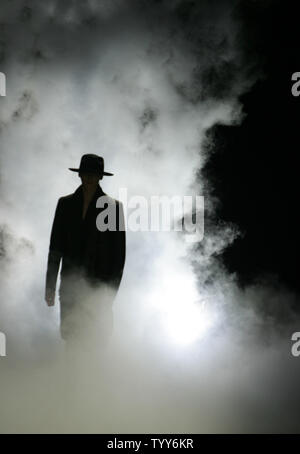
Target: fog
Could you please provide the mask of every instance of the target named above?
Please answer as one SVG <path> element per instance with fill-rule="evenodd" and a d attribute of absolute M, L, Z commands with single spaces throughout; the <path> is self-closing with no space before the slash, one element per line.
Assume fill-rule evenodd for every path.
<path fill-rule="evenodd" d="M 272 277 L 243 291 L 214 257 L 239 236 L 238 227 L 231 225 L 205 230 L 201 248 L 186 241 L 186 234 L 175 232 L 127 232 L 126 262 L 121 286 L 113 304 L 114 322 L 113 334 L 108 343 L 102 343 L 101 327 L 92 352 L 80 343 L 69 350 L 59 334 L 59 295 L 53 308 L 44 302 L 45 278 L 50 234 L 57 198 L 75 191 L 81 180 L 67 167 L 77 167 L 83 153 L 95 153 L 105 157 L 105 170 L 114 173 L 114 177 L 104 177 L 100 184 L 107 194 L 118 199 L 120 188 L 126 188 L 128 196 L 175 195 L 202 195 L 207 183 L 201 177 L 201 169 L 209 155 L 204 145 L 206 131 L 216 123 L 237 124 L 245 118 L 237 99 L 262 75 L 247 70 L 252 62 L 245 62 L 240 45 L 238 16 L 233 14 L 236 2 L 199 2 L 190 16 L 181 9 L 187 2 L 124 2 L 83 2 L 80 7 L 73 2 L 47 2 L 47 6 L 36 0 L 30 8 L 3 1 L 2 16 L 2 70 L 6 76 L 6 97 L 0 99 L 1 172 L 1 278 L 0 331 L 6 334 L 7 356 L 0 357 L 1 385 L 0 433 L 130 433 L 285 432 L 297 430 L 299 360 L 291 355 L 291 335 L 300 328 L 299 320 L 293 311 L 297 298 Z M 205 198 L 205 215 L 213 212 L 216 201 Z M 102 303 L 107 289 L 100 289 L 95 297 Z M 206 77 L 212 68 L 220 79 Z"/>

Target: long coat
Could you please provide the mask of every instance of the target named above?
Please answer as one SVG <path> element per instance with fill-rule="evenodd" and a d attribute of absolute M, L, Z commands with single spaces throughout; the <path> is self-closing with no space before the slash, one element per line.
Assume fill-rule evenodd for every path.
<path fill-rule="evenodd" d="M 122 203 L 107 196 L 99 185 L 90 203 L 84 219 L 82 219 L 83 203 L 83 192 L 81 184 L 73 194 L 62 197 L 58 200 L 52 227 L 49 248 L 46 278 L 46 290 L 55 292 L 56 285 L 60 263 L 62 259 L 60 278 L 61 282 L 59 291 L 61 308 L 61 327 L 62 337 L 67 337 L 66 330 L 62 329 L 67 316 L 76 306 L 78 298 L 77 290 L 79 279 L 83 279 L 91 288 L 96 287 L 101 284 L 106 284 L 112 289 L 113 295 L 117 293 L 122 277 L 126 253 L 126 246 L 124 216 Z M 111 207 L 116 210 L 116 230 L 111 230 L 101 231 L 97 228 L 96 220 L 100 212 L 108 206 L 97 208 L 96 201 L 101 196 L 105 196 Z"/>

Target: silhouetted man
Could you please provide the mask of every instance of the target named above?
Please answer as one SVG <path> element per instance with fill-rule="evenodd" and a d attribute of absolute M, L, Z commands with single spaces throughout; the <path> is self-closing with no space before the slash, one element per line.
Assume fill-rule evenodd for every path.
<path fill-rule="evenodd" d="M 112 304 L 120 284 L 124 268 L 126 243 L 123 207 L 120 202 L 107 196 L 100 186 L 99 182 L 104 175 L 114 175 L 104 171 L 104 161 L 102 157 L 92 154 L 87 154 L 82 156 L 79 169 L 69 168 L 79 173 L 82 183 L 72 194 L 59 198 L 52 227 L 47 265 L 45 298 L 48 306 L 54 306 L 56 283 L 60 262 L 62 258 L 61 281 L 59 290 L 61 323 L 60 328 L 62 339 L 80 341 L 86 338 L 107 338 L 111 334 L 113 326 Z M 100 231 L 97 227 L 96 220 L 99 214 L 109 206 L 115 211 L 115 224 L 108 223 L 108 230 Z M 100 208 L 96 208 L 96 203 L 100 196 L 105 202 Z"/>

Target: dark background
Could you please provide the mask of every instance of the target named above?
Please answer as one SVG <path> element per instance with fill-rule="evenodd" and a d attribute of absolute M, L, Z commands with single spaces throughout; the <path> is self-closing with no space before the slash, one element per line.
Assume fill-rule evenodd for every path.
<path fill-rule="evenodd" d="M 299 45 L 299 18 L 296 7 L 296 2 L 265 2 L 241 1 L 238 13 L 242 20 L 240 35 L 245 58 L 255 61 L 263 75 L 248 92 L 240 97 L 245 117 L 241 125 L 233 126 L 217 125 L 208 132 L 207 137 L 211 153 L 202 174 L 210 183 L 208 192 L 219 200 L 214 222 L 230 221 L 238 226 L 242 235 L 218 257 L 230 272 L 235 273 L 241 285 L 258 282 L 262 278 L 273 280 L 273 285 L 283 285 L 298 294 L 300 290 L 299 267 L 299 256 L 300 246 L 298 212 L 299 208 L 299 169 L 298 164 L 300 129 L 300 97 L 294 97 L 291 92 L 292 83 L 291 75 L 300 70 Z"/>

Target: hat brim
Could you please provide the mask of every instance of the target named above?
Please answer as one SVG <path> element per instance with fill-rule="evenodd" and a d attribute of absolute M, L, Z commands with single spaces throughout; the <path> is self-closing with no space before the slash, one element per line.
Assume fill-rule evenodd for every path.
<path fill-rule="evenodd" d="M 79 172 L 80 170 L 81 169 L 70 168 L 68 169 L 74 172 Z M 103 172 L 103 175 L 109 176 L 113 176 L 114 174 L 107 172 Z M 96 173 L 98 172 L 94 172 L 92 173 Z"/>

